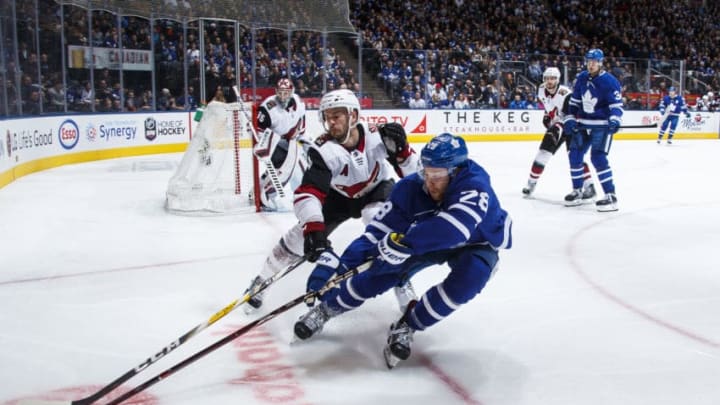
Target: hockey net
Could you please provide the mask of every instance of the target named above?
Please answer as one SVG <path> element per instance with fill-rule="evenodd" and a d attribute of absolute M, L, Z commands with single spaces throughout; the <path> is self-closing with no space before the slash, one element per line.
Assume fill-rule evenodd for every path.
<path fill-rule="evenodd" d="M 258 164 L 252 153 L 252 148 L 254 139 L 251 125 L 252 103 L 224 103 L 212 101 L 206 106 L 186 151 L 175 173 L 169 181 L 166 197 L 166 207 L 171 212 L 193 214 L 227 214 L 258 211 L 260 207 L 258 173 Z"/>

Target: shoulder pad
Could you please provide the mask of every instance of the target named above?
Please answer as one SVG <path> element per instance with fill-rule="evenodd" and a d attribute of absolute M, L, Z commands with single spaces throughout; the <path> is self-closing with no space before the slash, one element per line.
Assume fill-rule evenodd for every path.
<path fill-rule="evenodd" d="M 562 96 L 563 96 L 569 93 L 570 92 L 566 89 L 561 87 L 560 89 L 559 87 L 558 94 Z"/>
<path fill-rule="evenodd" d="M 273 99 L 269 100 L 268 100 L 266 104 L 268 109 L 269 110 L 273 108 L 277 105 L 276 101 Z"/>

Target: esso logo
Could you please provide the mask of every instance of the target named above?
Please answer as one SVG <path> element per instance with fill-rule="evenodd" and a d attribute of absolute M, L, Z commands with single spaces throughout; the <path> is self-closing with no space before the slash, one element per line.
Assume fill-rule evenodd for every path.
<path fill-rule="evenodd" d="M 77 124 L 72 120 L 68 119 L 61 124 L 59 129 L 58 134 L 59 141 L 63 148 L 69 150 L 75 147 L 79 140 L 80 133 Z"/>

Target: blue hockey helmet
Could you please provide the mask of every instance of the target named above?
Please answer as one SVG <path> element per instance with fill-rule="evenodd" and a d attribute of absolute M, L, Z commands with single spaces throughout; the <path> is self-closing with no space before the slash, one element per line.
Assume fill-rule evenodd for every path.
<path fill-rule="evenodd" d="M 586 53 L 585 58 L 586 62 L 589 60 L 595 60 L 601 63 L 602 63 L 604 58 L 604 54 L 602 50 L 595 48 L 591 49 Z"/>
<path fill-rule="evenodd" d="M 668 92 L 671 93 L 671 92 L 673 93 L 677 93 L 677 91 L 675 87 L 674 86 L 670 86 L 668 89 Z"/>
<path fill-rule="evenodd" d="M 457 167 L 464 164 L 468 158 L 468 150 L 465 142 L 463 138 L 447 133 L 442 133 L 431 139 L 423 148 L 421 152 L 421 160 L 423 167 L 447 168 L 450 173 Z"/>

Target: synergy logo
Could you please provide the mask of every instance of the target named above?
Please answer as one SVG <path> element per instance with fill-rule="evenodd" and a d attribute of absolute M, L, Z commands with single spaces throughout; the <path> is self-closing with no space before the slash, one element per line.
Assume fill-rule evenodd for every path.
<path fill-rule="evenodd" d="M 62 147 L 68 150 L 74 148 L 77 144 L 79 140 L 79 135 L 80 133 L 78 125 L 71 119 L 67 119 L 61 124 L 58 132 L 58 136 L 60 143 Z"/>
<path fill-rule="evenodd" d="M 88 141 L 93 142 L 97 139 L 98 135 L 98 131 L 94 124 L 93 123 L 89 123 L 86 128 L 85 131 L 86 137 Z"/>

